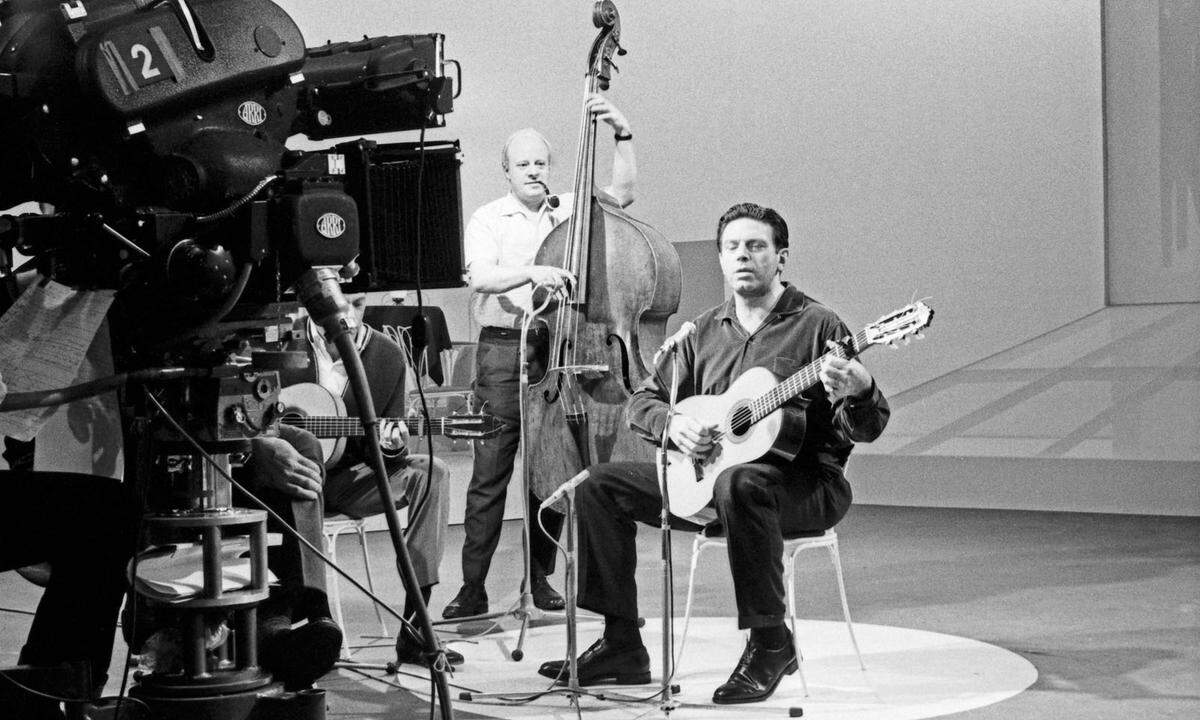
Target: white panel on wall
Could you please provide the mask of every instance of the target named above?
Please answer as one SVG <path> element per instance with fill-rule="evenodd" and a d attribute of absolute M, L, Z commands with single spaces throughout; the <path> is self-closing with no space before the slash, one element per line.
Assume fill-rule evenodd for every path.
<path fill-rule="evenodd" d="M 1200 49 L 1200 8 L 1195 3 L 1171 0 L 1133 2 L 1106 0 L 1105 9 L 1106 126 L 1108 222 L 1108 298 L 1111 305 L 1200 301 L 1200 68 L 1195 61 Z"/>

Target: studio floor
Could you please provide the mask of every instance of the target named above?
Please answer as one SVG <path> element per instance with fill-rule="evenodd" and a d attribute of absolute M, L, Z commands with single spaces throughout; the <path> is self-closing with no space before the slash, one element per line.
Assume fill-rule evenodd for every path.
<path fill-rule="evenodd" d="M 732 595 L 727 567 L 716 553 L 708 555 L 698 574 L 693 627 L 676 677 L 686 704 L 671 714 L 677 718 L 787 717 L 788 708 L 803 707 L 805 718 L 906 718 L 944 716 L 973 720 L 1081 718 L 1191 718 L 1200 716 L 1200 518 L 895 507 L 857 505 L 838 528 L 849 597 L 867 670 L 858 669 L 843 625 L 832 568 L 824 552 L 804 553 L 797 576 L 810 696 L 804 698 L 797 675 L 785 679 L 771 704 L 714 710 L 706 700 L 735 664 L 743 639 L 732 618 Z M 514 620 L 505 620 L 502 633 L 453 644 L 467 656 L 467 664 L 453 677 L 456 717 L 574 718 L 576 714 L 561 698 L 547 698 L 517 709 L 456 699 L 463 689 L 533 690 L 547 685 L 534 671 L 542 660 L 562 655 L 566 636 L 561 618 L 545 617 L 535 625 L 520 663 L 505 657 L 516 641 Z M 318 683 L 328 690 L 328 717 L 374 719 L 428 716 L 428 683 L 418 668 L 403 666 L 416 674 L 396 677 L 402 689 L 351 670 L 337 670 Z M 0 665 L 15 663 L 39 590 L 13 573 L 0 574 Z M 638 580 L 657 683 L 660 574 L 657 530 L 645 528 L 639 536 Z M 343 600 L 349 630 L 361 661 L 388 662 L 390 641 L 370 640 L 379 628 L 366 599 L 349 590 Z M 488 585 L 494 609 L 505 609 L 516 597 L 519 557 L 519 525 L 507 523 Z M 458 587 L 462 529 L 455 525 L 431 607 L 436 617 Z M 580 713 L 595 718 L 663 716 L 656 705 L 622 706 L 583 699 Z M 678 615 L 682 616 L 691 538 L 677 534 L 673 551 Z M 399 605 L 403 595 L 388 562 L 376 562 L 376 577 L 381 594 Z M 363 570 L 354 544 L 343 542 L 339 554 L 349 572 L 361 577 Z M 386 533 L 370 534 L 373 557 L 390 558 Z M 580 623 L 580 643 L 586 645 L 600 633 L 596 620 Z M 123 660 L 124 647 L 119 641 L 113 667 Z M 647 696 L 655 687 L 632 693 Z"/>
<path fill-rule="evenodd" d="M 796 675 L 786 679 L 778 693 L 781 701 L 768 707 L 725 709 L 717 714 L 676 711 L 674 717 L 787 717 L 787 707 L 804 707 L 806 717 L 928 717 L 943 715 L 972 720 L 1079 718 L 1190 718 L 1200 716 L 1200 518 L 895 507 L 862 505 L 854 508 L 838 529 L 851 609 L 867 666 L 865 673 L 856 667 L 841 616 L 833 572 L 824 552 L 804 553 L 797 575 L 802 633 L 807 624 L 810 695 L 804 698 Z M 694 614 L 702 619 L 680 664 L 684 696 L 702 703 L 735 665 L 743 639 L 733 620 L 731 581 L 722 557 L 708 554 L 698 574 Z M 970 710 L 956 711 L 953 704 L 920 703 L 891 684 L 906 681 L 918 686 L 951 673 L 944 656 L 974 642 L 1003 651 L 962 656 L 975 665 L 965 675 L 1001 673 L 996 687 L 1020 684 L 1023 660 L 1034 671 L 1030 686 Z M 471 662 L 488 665 L 511 688 L 545 688 L 534 670 L 544 658 L 531 649 L 536 645 L 561 656 L 565 634 L 560 619 L 544 618 L 522 662 L 503 659 L 516 635 L 456 644 L 469 660 L 453 681 L 470 688 L 482 678 L 468 669 Z M 327 678 L 330 718 L 396 718 L 395 707 L 426 708 L 427 682 L 402 678 L 403 691 L 344 669 Z M 509 522 L 488 583 L 493 609 L 503 609 L 516 598 L 520 527 Z M 638 583 L 645 617 L 661 618 L 658 532 L 646 527 L 639 535 Z M 562 703 L 547 699 L 515 715 L 506 708 L 456 702 L 461 717 L 565 717 Z M 431 607 L 436 617 L 457 588 L 461 529 L 456 526 Z M 375 619 L 364 599 L 347 595 L 344 602 L 351 633 L 377 634 Z M 674 537 L 675 588 L 681 617 L 692 538 L 681 534 Z M 594 717 L 654 717 L 662 714 L 652 705 Z M 579 639 L 584 646 L 599 634 L 598 624 L 583 621 Z M 892 695 L 854 693 L 854 688 L 892 686 Z M 341 552 L 352 572 L 362 572 L 349 545 Z M 384 572 L 384 593 L 398 597 L 398 582 Z M 387 553 L 385 534 L 371 534 L 373 551 Z M 374 648 L 358 651 L 366 659 L 387 657 Z M 920 632 L 950 637 L 943 642 L 925 642 Z M 657 639 L 657 620 L 650 620 L 648 636 Z M 899 664 L 888 653 L 910 651 Z M 590 713 L 614 712 L 583 703 Z M 650 644 L 655 669 L 660 651 Z"/>

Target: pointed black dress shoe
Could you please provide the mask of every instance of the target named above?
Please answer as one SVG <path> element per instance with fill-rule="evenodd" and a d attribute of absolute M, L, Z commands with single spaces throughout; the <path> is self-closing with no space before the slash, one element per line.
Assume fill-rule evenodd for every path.
<path fill-rule="evenodd" d="M 777 649 L 770 649 L 753 640 L 749 641 L 735 669 L 727 681 L 714 692 L 713 702 L 717 704 L 735 704 L 761 701 L 771 696 L 784 676 L 796 672 L 798 665 L 791 634 L 789 630 L 786 645 Z"/>
<path fill-rule="evenodd" d="M 396 642 L 397 663 L 404 664 L 428 665 L 423 639 L 412 625 L 406 623 L 402 627 Z M 443 647 L 443 651 L 450 665 L 455 666 L 464 664 L 464 655 L 448 647 Z"/>
<path fill-rule="evenodd" d="M 600 638 L 579 657 L 577 665 L 579 686 L 585 686 L 606 684 L 627 685 L 646 684 L 650 682 L 649 656 L 646 648 L 641 644 L 631 647 L 618 648 L 608 643 L 606 639 Z M 538 673 L 543 676 L 555 679 L 557 684 L 568 684 L 566 662 L 562 660 L 544 662 L 539 668 Z"/>
<path fill-rule="evenodd" d="M 549 583 L 545 576 L 533 577 L 531 593 L 535 607 L 544 611 L 558 611 L 565 609 L 565 600 Z"/>
<path fill-rule="evenodd" d="M 442 615 L 443 619 L 454 619 L 484 614 L 488 612 L 488 599 L 485 587 L 480 583 L 466 582 L 452 601 L 445 606 Z"/>

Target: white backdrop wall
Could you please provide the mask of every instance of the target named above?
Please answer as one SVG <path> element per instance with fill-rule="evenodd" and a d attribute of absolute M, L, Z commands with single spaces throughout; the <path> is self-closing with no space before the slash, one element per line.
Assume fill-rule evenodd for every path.
<path fill-rule="evenodd" d="M 752 200 L 777 207 L 792 225 L 793 249 L 786 276 L 858 325 L 916 297 L 931 297 L 938 314 L 928 343 L 872 364 L 886 389 L 898 392 L 1092 312 L 1104 304 L 1100 0 L 862 0 L 621 2 L 624 56 L 610 94 L 631 119 L 639 160 L 638 199 L 631 210 L 676 241 L 711 240 L 717 215 L 735 201 Z M 533 3 L 366 0 L 289 0 L 281 3 L 299 23 L 309 45 L 370 35 L 437 32 L 445 34 L 447 55 L 462 62 L 465 83 L 446 128 L 429 132 L 430 138 L 460 138 L 464 150 L 463 185 L 464 214 L 505 191 L 497 150 L 512 129 L 533 125 L 547 134 L 556 148 L 554 191 L 570 187 L 586 52 L 594 35 L 588 0 Z M 446 307 L 455 339 L 470 339 L 463 290 L 428 294 Z M 607 167 L 607 144 L 599 167 Z"/>

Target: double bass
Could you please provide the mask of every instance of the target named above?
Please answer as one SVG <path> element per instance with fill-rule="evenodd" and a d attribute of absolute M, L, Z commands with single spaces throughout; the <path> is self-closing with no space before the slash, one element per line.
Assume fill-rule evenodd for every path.
<path fill-rule="evenodd" d="M 629 431 L 624 421 L 624 407 L 631 394 L 651 370 L 651 356 L 664 340 L 667 318 L 677 310 L 681 288 L 681 270 L 677 252 L 659 231 L 630 215 L 594 184 L 597 118 L 586 109 L 586 99 L 593 93 L 608 89 L 615 54 L 624 55 L 620 45 L 620 18 L 612 0 L 595 2 L 592 20 L 599 31 L 589 54 L 584 96 L 584 107 L 574 179 L 575 203 L 571 217 L 545 237 L 534 263 L 565 268 L 577 279 L 562 295 L 547 298 L 545 292 L 534 292 L 534 306 L 542 308 L 551 335 L 546 375 L 525 388 L 522 400 L 525 429 L 530 489 L 543 499 L 559 484 L 594 463 L 615 460 L 652 459 L 652 447 Z"/>

